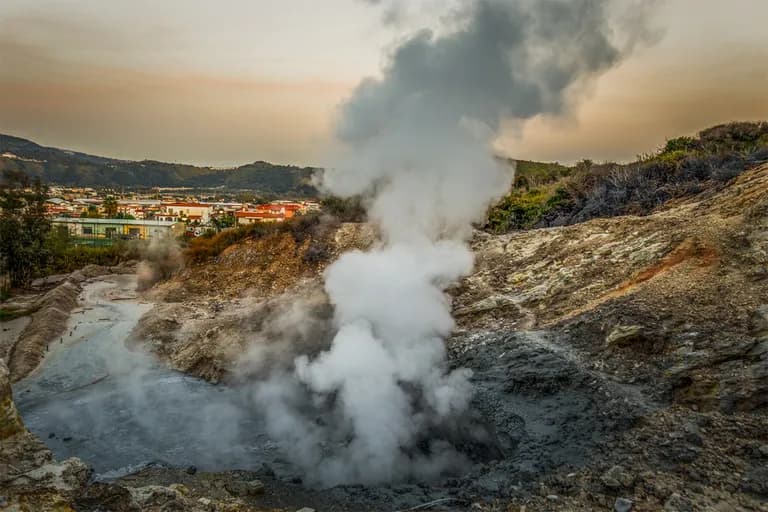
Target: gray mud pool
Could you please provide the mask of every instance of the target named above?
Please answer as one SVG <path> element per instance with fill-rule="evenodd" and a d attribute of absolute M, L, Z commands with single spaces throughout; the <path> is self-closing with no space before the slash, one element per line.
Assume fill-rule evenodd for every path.
<path fill-rule="evenodd" d="M 176 466 L 195 466 L 203 470 L 243 469 L 258 468 L 265 462 L 278 471 L 281 464 L 274 446 L 264 434 L 262 420 L 242 392 L 236 389 L 217 385 L 170 370 L 147 355 L 127 348 L 125 342 L 140 317 L 151 305 L 139 303 L 131 297 L 132 279 L 93 282 L 84 289 L 84 309 L 73 314 L 63 342 L 55 341 L 48 356 L 38 370 L 14 386 L 14 394 L 17 406 L 28 428 L 42 439 L 58 458 L 79 457 L 92 466 L 99 478 L 119 477 L 149 463 L 158 463 Z"/>

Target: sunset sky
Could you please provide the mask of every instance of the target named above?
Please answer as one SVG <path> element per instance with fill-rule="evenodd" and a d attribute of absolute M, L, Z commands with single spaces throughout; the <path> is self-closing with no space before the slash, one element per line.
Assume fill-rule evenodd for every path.
<path fill-rule="evenodd" d="M 152 159 L 224 166 L 260 160 L 322 166 L 334 148 L 333 127 L 338 107 L 363 77 L 377 75 L 395 43 L 422 28 L 440 29 L 446 17 L 459 2 L 427 0 L 394 3 L 383 0 L 217 0 L 135 0 L 127 1 L 3 0 L 0 4 L 0 133 L 22 136 L 43 144 L 127 159 Z M 651 11 L 652 42 L 638 47 L 628 58 L 593 82 L 570 114 L 559 117 L 536 117 L 521 126 L 510 122 L 497 141 L 497 150 L 517 158 L 571 162 L 585 157 L 595 160 L 625 160 L 658 147 L 668 137 L 690 133 L 723 121 L 768 119 L 768 0 L 661 0 Z"/>

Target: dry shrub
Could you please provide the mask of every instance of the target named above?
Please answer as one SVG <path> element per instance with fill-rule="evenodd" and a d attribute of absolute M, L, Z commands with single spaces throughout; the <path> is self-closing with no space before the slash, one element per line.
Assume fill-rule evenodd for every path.
<path fill-rule="evenodd" d="M 276 223 L 256 223 L 225 230 L 210 237 L 199 237 L 191 240 L 185 252 L 187 260 L 194 263 L 200 263 L 219 256 L 223 251 L 232 245 L 247 239 L 259 239 L 272 234 L 289 233 L 296 242 L 297 246 L 301 246 L 305 241 L 309 240 L 308 258 L 313 261 L 318 261 L 328 255 L 325 244 L 328 233 L 339 223 L 335 218 L 320 214 L 309 214 L 295 217 L 284 222 Z"/>

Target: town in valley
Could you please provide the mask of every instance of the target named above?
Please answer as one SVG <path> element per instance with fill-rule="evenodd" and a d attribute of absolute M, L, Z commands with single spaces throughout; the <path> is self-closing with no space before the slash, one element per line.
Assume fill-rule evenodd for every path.
<path fill-rule="evenodd" d="M 192 238 L 255 223 L 277 223 L 321 209 L 321 204 L 317 200 L 297 199 L 276 199 L 269 201 L 237 201 L 237 194 L 213 196 L 197 194 L 192 190 L 169 190 L 157 189 L 150 193 L 114 193 L 110 191 L 98 191 L 93 188 L 70 188 L 51 186 L 46 204 L 46 211 L 53 227 L 59 229 L 66 229 L 73 242 L 89 245 L 100 245 L 109 244 L 116 240 L 147 240 L 164 236 Z"/>

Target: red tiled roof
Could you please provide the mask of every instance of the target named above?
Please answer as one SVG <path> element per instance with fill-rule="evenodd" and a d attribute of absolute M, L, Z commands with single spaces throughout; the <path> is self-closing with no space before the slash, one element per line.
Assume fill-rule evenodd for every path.
<path fill-rule="evenodd" d="M 237 218 L 282 218 L 285 216 L 282 214 L 278 214 L 266 212 L 250 211 L 239 211 L 234 213 Z"/>
<path fill-rule="evenodd" d="M 256 209 L 271 210 L 278 210 L 282 209 L 289 210 L 298 210 L 302 208 L 302 206 L 298 204 L 292 203 L 268 203 L 266 204 L 262 204 L 256 205 Z"/>

